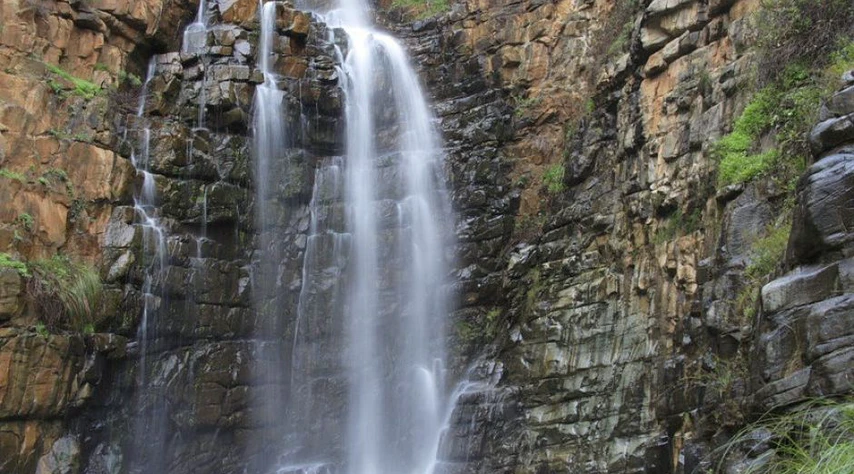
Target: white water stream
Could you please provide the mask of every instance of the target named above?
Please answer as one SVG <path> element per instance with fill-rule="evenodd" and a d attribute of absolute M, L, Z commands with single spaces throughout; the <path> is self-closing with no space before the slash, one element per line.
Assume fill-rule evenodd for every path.
<path fill-rule="evenodd" d="M 317 168 L 310 209 L 311 221 L 304 259 L 303 277 L 292 354 L 290 414 L 312 412 L 315 401 L 309 386 L 317 381 L 309 366 L 318 362 L 307 355 L 312 349 L 308 328 L 320 318 L 340 317 L 341 346 L 319 348 L 341 354 L 338 364 L 346 373 L 346 414 L 336 427 L 323 426 L 321 435 L 329 438 L 327 443 L 301 431 L 311 430 L 311 419 L 294 427 L 288 441 L 303 446 L 283 445 L 279 473 L 344 472 L 351 474 L 428 474 L 434 471 L 441 434 L 446 424 L 453 397 L 445 381 L 444 323 L 447 316 L 449 295 L 444 294 L 450 236 L 450 212 L 442 182 L 442 150 L 421 87 L 402 47 L 394 38 L 373 28 L 368 21 L 368 6 L 360 0 L 342 0 L 337 9 L 319 13 L 330 27 L 343 29 L 348 39 L 346 48 L 339 50 L 341 85 L 345 95 L 346 145 L 344 157 L 324 160 Z M 284 92 L 278 88 L 273 70 L 276 3 L 262 4 L 259 66 L 264 75 L 264 83 L 256 88 L 254 129 L 259 225 L 262 251 L 271 246 L 263 234 L 270 211 L 265 198 L 270 192 L 272 161 L 280 158 L 289 136 L 284 115 Z M 337 200 L 344 210 L 343 225 L 332 218 Z M 341 452 L 323 448 L 341 439 Z M 331 280 L 341 288 L 316 288 Z"/>

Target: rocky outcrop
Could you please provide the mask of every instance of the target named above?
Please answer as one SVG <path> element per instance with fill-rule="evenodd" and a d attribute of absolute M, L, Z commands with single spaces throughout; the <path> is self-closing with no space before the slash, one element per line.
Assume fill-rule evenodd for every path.
<path fill-rule="evenodd" d="M 788 263 L 796 268 L 761 288 L 762 316 L 757 329 L 758 339 L 752 358 L 753 402 L 760 410 L 789 405 L 811 398 L 843 395 L 849 393 L 854 383 L 854 349 L 851 344 L 854 309 L 854 261 L 851 256 L 854 233 L 850 227 L 854 185 L 854 137 L 828 136 L 828 130 L 845 128 L 835 125 L 840 119 L 833 116 L 816 125 L 811 136 L 816 159 L 798 183 L 797 200 L 788 250 Z M 851 92 L 851 83 L 831 98 L 827 107 L 844 120 L 854 111 L 854 104 L 845 100 Z"/>
<path fill-rule="evenodd" d="M 57 464 L 50 459 L 49 451 L 59 449 L 57 443 L 73 446 L 74 455 L 67 457 L 67 462 L 79 463 L 79 438 L 66 435 L 65 417 L 72 411 L 81 407 L 93 396 L 95 387 L 100 382 L 106 361 L 124 355 L 126 339 L 108 335 L 59 335 L 37 334 L 25 330 L 1 329 L 0 334 L 0 450 L 7 454 L 0 463 L 0 472 L 62 472 L 44 466 Z"/>

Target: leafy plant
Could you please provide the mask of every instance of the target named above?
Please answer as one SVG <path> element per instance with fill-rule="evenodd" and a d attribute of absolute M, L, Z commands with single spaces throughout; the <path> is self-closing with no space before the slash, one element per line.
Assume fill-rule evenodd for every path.
<path fill-rule="evenodd" d="M 43 63 L 50 72 L 72 84 L 73 88 L 72 93 L 86 99 L 92 99 L 101 93 L 101 87 L 89 81 L 76 77 L 59 67 L 48 63 Z M 49 85 L 57 94 L 64 90 L 61 84 L 49 80 Z"/>
<path fill-rule="evenodd" d="M 30 275 L 29 269 L 25 263 L 14 258 L 10 254 L 6 253 L 0 253 L 0 268 L 10 268 L 18 272 L 20 276 L 25 277 L 29 277 Z"/>

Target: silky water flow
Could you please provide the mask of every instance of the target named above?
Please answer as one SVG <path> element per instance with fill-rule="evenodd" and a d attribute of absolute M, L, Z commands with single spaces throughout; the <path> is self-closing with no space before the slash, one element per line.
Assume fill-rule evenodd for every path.
<path fill-rule="evenodd" d="M 260 357 L 261 373 L 282 371 L 288 393 L 267 392 L 261 416 L 287 418 L 288 432 L 283 438 L 274 473 L 429 474 L 434 469 L 452 397 L 445 378 L 444 326 L 450 304 L 447 281 L 452 217 L 442 178 L 442 149 L 419 82 L 401 45 L 392 37 L 371 27 L 368 6 L 360 0 L 343 0 L 336 8 L 313 13 L 328 25 L 333 45 L 336 33 L 346 35 L 346 44 L 336 48 L 345 103 L 345 147 L 343 156 L 321 159 L 317 165 L 309 211 L 311 216 L 304 256 L 302 285 L 295 313 L 276 307 L 273 288 L 278 257 L 272 223 L 277 211 L 271 204 L 275 185 L 285 178 L 275 175 L 277 160 L 288 160 L 285 151 L 298 134 L 286 117 L 287 96 L 275 71 L 276 2 L 262 3 L 259 63 L 265 81 L 255 89 L 254 130 L 257 199 L 256 207 L 260 254 L 255 281 L 259 310 L 271 319 L 295 316 L 291 353 Z M 329 333 L 325 339 L 329 347 L 318 347 L 318 333 Z M 340 412 L 336 412 L 334 397 L 323 392 L 338 393 Z M 282 324 L 270 324 L 268 329 L 279 330 Z M 259 342 L 259 354 L 265 353 L 264 342 Z M 309 3 L 297 6 L 313 10 Z"/>

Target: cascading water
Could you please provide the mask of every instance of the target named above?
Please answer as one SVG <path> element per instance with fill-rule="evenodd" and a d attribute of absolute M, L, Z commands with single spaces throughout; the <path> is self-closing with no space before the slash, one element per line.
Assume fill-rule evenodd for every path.
<path fill-rule="evenodd" d="M 187 26 L 184 31 L 182 45 L 182 52 L 187 53 L 197 53 L 202 51 L 206 47 L 207 25 L 207 19 L 206 0 L 199 0 L 199 4 L 196 16 L 194 22 Z"/>
<path fill-rule="evenodd" d="M 130 460 L 130 472 L 155 472 L 164 469 L 161 455 L 165 441 L 166 408 L 153 376 L 148 356 L 156 350 L 157 315 L 162 312 L 166 303 L 162 290 L 167 257 L 166 232 L 160 222 L 157 211 L 157 198 L 155 178 L 150 169 L 150 150 L 151 130 L 146 122 L 141 134 L 139 149 L 132 152 L 131 160 L 136 169 L 143 175 L 142 188 L 136 193 L 134 209 L 139 223 L 143 231 L 143 246 L 142 250 L 144 274 L 142 289 L 142 318 L 137 335 L 139 354 L 139 366 L 137 379 L 138 397 L 134 422 L 134 430 L 137 439 L 147 439 L 147 443 L 134 443 Z M 156 70 L 156 61 L 153 57 L 149 63 L 137 110 L 137 124 L 144 123 L 145 108 L 150 82 Z"/>
<path fill-rule="evenodd" d="M 207 98 L 207 80 L 208 58 L 206 53 L 207 49 L 208 20 L 207 15 L 206 0 L 199 0 L 199 4 L 195 20 L 185 28 L 182 40 L 182 52 L 186 54 L 198 54 L 201 60 L 203 77 L 199 91 L 197 121 L 197 128 L 205 128 L 205 114 Z"/>
<path fill-rule="evenodd" d="M 299 299 L 290 368 L 278 368 L 290 374 L 287 416 L 291 418 L 291 433 L 284 440 L 278 473 L 343 472 L 354 474 L 428 474 L 434 470 L 441 433 L 451 397 L 444 381 L 444 324 L 450 296 L 444 293 L 450 233 L 448 222 L 451 215 L 441 177 L 441 150 L 421 88 L 401 46 L 393 38 L 369 27 L 366 5 L 359 0 L 344 0 L 339 9 L 322 13 L 328 25 L 346 33 L 347 47 L 341 52 L 341 85 L 345 95 L 346 144 L 345 157 L 322 160 L 317 168 L 310 207 L 311 221 L 304 257 L 302 288 Z M 256 180 L 261 252 L 269 264 L 268 208 L 271 160 L 280 159 L 286 144 L 282 96 L 270 67 L 275 26 L 275 2 L 262 5 L 262 29 L 259 59 L 265 81 L 256 88 L 255 107 Z M 343 424 L 317 422 L 316 417 L 334 417 L 316 406 L 326 399 L 314 390 L 334 391 L 339 378 L 343 387 Z M 342 334 L 328 338 L 342 344 L 317 349 L 316 334 L 338 330 Z M 341 354 L 333 364 L 319 354 L 325 350 Z M 329 373 L 334 363 L 344 375 L 337 378 Z"/>
<path fill-rule="evenodd" d="M 390 37 L 368 29 L 363 22 L 363 5 L 349 5 L 338 17 L 351 42 L 344 69 L 352 82 L 347 93 L 347 189 L 349 224 L 353 234 L 353 275 L 346 316 L 349 334 L 346 355 L 351 364 L 347 470 L 353 473 L 429 473 L 438 443 L 444 389 L 442 381 L 442 325 L 446 310 L 440 288 L 445 274 L 439 200 L 441 196 L 437 176 L 440 154 L 430 122 L 431 118 L 416 79 L 400 46 Z M 397 113 L 397 144 L 378 143 L 377 113 L 388 106 Z M 389 173 L 400 181 L 401 194 L 395 196 L 383 181 Z M 393 209 L 397 223 L 379 222 L 384 207 Z M 386 91 L 378 90 L 376 76 L 379 69 L 384 76 Z M 397 240 L 397 246 L 381 250 L 390 237 Z M 391 158 L 390 171 L 379 164 Z"/>
<path fill-rule="evenodd" d="M 279 209 L 276 202 L 274 193 L 281 177 L 277 172 L 286 158 L 285 152 L 288 145 L 288 132 L 284 112 L 284 91 L 278 88 L 278 77 L 273 70 L 273 51 L 277 5 L 274 1 L 261 5 L 261 33 L 259 39 L 257 56 L 258 66 L 264 77 L 264 82 L 255 87 L 253 129 L 253 152 L 255 157 L 256 225 L 258 232 L 258 259 L 253 271 L 252 282 L 259 322 L 256 331 L 256 371 L 268 391 L 261 398 L 257 419 L 263 424 L 281 417 L 285 407 L 283 384 L 272 382 L 283 378 L 277 373 L 288 364 L 282 344 L 277 341 L 275 335 L 281 333 L 282 317 L 276 295 L 280 263 L 283 257 L 276 233 Z"/>

